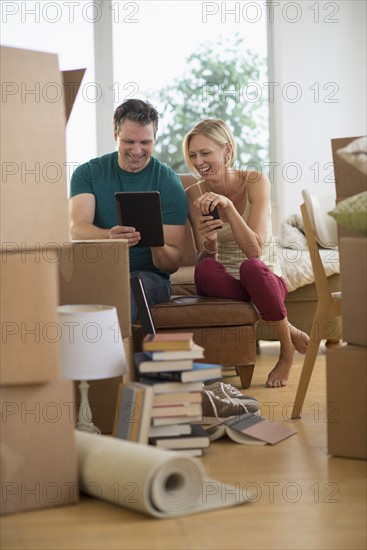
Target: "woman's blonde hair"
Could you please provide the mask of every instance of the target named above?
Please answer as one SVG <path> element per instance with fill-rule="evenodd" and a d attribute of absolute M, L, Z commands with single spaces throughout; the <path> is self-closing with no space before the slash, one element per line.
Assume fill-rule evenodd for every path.
<path fill-rule="evenodd" d="M 195 174 L 199 174 L 191 161 L 189 154 L 189 150 L 191 138 L 196 135 L 202 135 L 210 139 L 220 146 L 231 145 L 231 149 L 228 157 L 225 162 L 225 167 L 228 168 L 232 166 L 234 162 L 236 153 L 236 146 L 232 132 L 225 122 L 220 119 L 204 119 L 193 127 L 185 136 L 183 142 L 183 154 L 185 162 L 189 170 Z"/>

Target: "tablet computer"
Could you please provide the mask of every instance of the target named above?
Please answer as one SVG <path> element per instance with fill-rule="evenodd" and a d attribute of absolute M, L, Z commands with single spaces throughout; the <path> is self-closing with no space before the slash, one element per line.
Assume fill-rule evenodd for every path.
<path fill-rule="evenodd" d="M 136 246 L 141 247 L 164 246 L 164 240 L 162 214 L 159 191 L 148 191 L 146 192 L 116 192 L 115 195 L 119 224 L 125 226 L 135 227 L 140 233 L 141 239 Z"/>

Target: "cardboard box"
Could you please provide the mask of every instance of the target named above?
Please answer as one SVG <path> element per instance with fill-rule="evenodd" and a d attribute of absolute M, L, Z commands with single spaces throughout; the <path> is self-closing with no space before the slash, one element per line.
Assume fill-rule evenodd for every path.
<path fill-rule="evenodd" d="M 67 194 L 65 133 L 66 113 L 70 114 L 71 108 L 81 81 L 84 70 L 68 72 L 63 76 L 58 67 L 58 55 L 6 47 L 1 47 L 1 77 L 2 99 L 1 149 L 2 169 L 1 194 L 1 247 L 11 244 L 32 249 L 52 243 L 61 244 L 68 241 L 68 203 Z M 71 80 L 75 81 L 72 87 Z"/>
<path fill-rule="evenodd" d="M 130 293 L 129 250 L 127 242 L 123 240 L 104 240 L 94 241 L 72 242 L 69 247 L 64 247 L 59 263 L 60 304 L 96 304 L 111 305 L 116 307 L 125 347 L 125 351 L 130 373 L 133 373 L 132 335 L 130 316 Z M 90 381 L 89 397 L 94 423 L 106 434 L 111 434 L 113 429 L 118 388 L 121 381 L 121 377 L 109 379 Z M 79 404 L 79 392 L 76 392 L 77 402 Z"/>
<path fill-rule="evenodd" d="M 32 384 L 50 381 L 60 376 L 59 351 L 59 329 L 57 313 L 57 308 L 59 299 L 58 280 L 57 251 L 48 249 L 47 253 L 43 250 L 19 253 L 12 253 L 0 252 L 1 332 L 1 352 L 0 381 L 1 385 Z"/>
<path fill-rule="evenodd" d="M 367 237 L 361 236 L 357 238 L 342 238 L 339 245 L 342 299 L 343 338 L 347 343 L 362 346 L 367 346 L 367 241 Z"/>
<path fill-rule="evenodd" d="M 336 198 L 346 198 L 362 192 L 366 190 L 366 184 L 367 182 L 366 175 L 338 155 L 337 151 L 345 146 L 362 136 L 360 136 L 346 138 L 334 139 L 331 140 L 334 169 L 336 193 Z"/>
<path fill-rule="evenodd" d="M 328 453 L 339 457 L 360 458 L 367 459 L 367 408 L 366 404 L 367 382 L 367 347 L 348 345 L 340 348 L 327 349 L 326 355 L 327 373 L 327 387 L 328 421 L 327 427 L 328 441 Z"/>
<path fill-rule="evenodd" d="M 74 503 L 78 501 L 77 458 L 74 434 L 75 412 L 73 407 L 74 399 L 72 382 L 64 380 L 57 380 L 45 384 L 37 385 L 1 387 L 0 392 L 1 416 L 0 415 L 2 441 L 1 448 L 1 513 L 5 514 Z"/>

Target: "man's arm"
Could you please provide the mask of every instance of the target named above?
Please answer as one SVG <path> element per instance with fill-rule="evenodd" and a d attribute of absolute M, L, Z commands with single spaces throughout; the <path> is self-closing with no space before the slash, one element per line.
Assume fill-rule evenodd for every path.
<path fill-rule="evenodd" d="M 181 264 L 185 238 L 185 225 L 163 225 L 165 245 L 162 247 L 152 247 L 151 250 L 154 266 L 170 274 L 171 274 L 177 271 Z"/>
<path fill-rule="evenodd" d="M 110 230 L 106 229 L 101 229 L 93 225 L 96 203 L 94 194 L 82 193 L 70 198 L 69 203 L 69 224 L 70 237 L 72 240 L 87 239 L 110 239 Z"/>
<path fill-rule="evenodd" d="M 130 246 L 134 246 L 140 239 L 140 233 L 136 232 L 134 228 L 123 226 L 115 226 L 110 229 L 103 229 L 99 228 L 93 224 L 95 213 L 95 195 L 88 193 L 83 193 L 72 197 L 69 202 L 70 240 L 117 239 L 127 239 Z"/>

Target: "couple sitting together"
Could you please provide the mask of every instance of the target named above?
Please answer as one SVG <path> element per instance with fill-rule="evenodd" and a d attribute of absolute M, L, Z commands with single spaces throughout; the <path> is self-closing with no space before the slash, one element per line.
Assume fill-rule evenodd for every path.
<path fill-rule="evenodd" d="M 235 159 L 235 142 L 230 128 L 221 119 L 207 119 L 200 122 L 188 132 L 183 141 L 183 154 L 188 170 L 199 177 L 200 193 L 192 200 L 185 192 L 178 176 L 167 166 L 152 156 L 158 125 L 158 112 L 147 102 L 131 98 L 121 104 L 114 113 L 114 135 L 117 145 L 117 151 L 92 160 L 76 168 L 71 179 L 70 206 L 70 227 L 72 239 L 126 239 L 129 246 L 131 275 L 141 275 L 149 306 L 169 300 L 171 293 L 169 276 L 179 268 L 184 246 L 186 221 L 189 216 L 198 253 L 195 274 L 197 295 L 250 301 L 254 304 L 262 318 L 273 325 L 280 344 L 279 360 L 269 374 L 266 385 L 273 388 L 286 385 L 296 350 L 305 354 L 309 337 L 289 323 L 284 301 L 288 292 L 274 250 L 271 227 L 270 200 L 270 182 L 261 172 L 232 169 Z M 114 194 L 121 191 L 159 191 L 161 199 L 164 235 L 164 247 L 136 247 L 141 237 L 134 227 L 118 225 Z M 131 316 L 133 324 L 139 318 L 133 295 Z M 215 208 L 219 214 L 219 220 L 212 216 Z"/>

